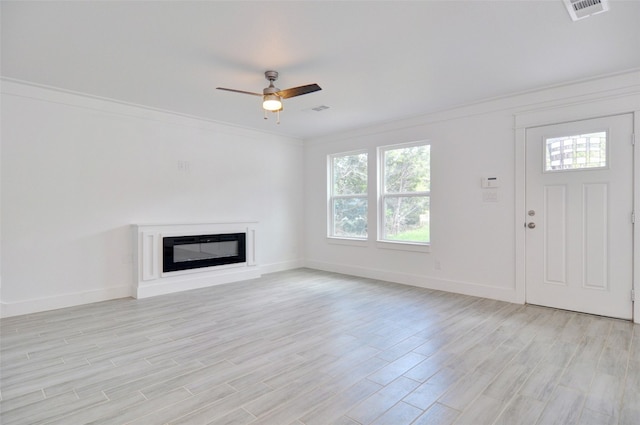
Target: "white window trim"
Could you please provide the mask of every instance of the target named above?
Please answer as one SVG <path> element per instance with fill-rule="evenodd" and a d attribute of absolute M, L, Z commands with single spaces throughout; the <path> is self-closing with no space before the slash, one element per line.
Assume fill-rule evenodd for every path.
<path fill-rule="evenodd" d="M 369 242 L 368 239 L 360 238 L 354 238 L 334 236 L 327 236 L 327 242 L 331 244 L 349 246 L 360 247 L 364 248 L 369 246 Z"/>
<path fill-rule="evenodd" d="M 431 243 L 424 243 L 403 241 L 399 241 L 378 240 L 376 243 L 377 248 L 382 249 L 395 250 L 415 252 L 422 252 L 427 253 L 431 252 Z"/>

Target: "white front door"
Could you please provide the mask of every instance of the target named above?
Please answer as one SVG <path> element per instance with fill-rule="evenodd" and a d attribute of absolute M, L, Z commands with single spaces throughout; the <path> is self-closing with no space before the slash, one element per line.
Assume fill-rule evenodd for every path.
<path fill-rule="evenodd" d="M 631 300 L 633 253 L 633 226 L 631 217 L 633 208 L 633 147 L 631 141 L 633 129 L 633 114 L 627 114 L 526 129 L 526 299 L 527 303 L 620 318 L 631 319 L 633 306 Z"/>

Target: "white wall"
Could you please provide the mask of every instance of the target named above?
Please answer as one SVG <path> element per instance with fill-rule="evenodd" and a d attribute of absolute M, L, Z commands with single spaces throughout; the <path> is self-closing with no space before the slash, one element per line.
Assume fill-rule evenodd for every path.
<path fill-rule="evenodd" d="M 312 140 L 304 142 L 220 124 L 2 80 L 1 213 L 1 291 L 2 315 L 7 316 L 132 295 L 133 275 L 130 224 L 259 220 L 258 257 L 263 273 L 305 265 L 310 267 L 523 303 L 523 236 L 519 215 L 524 215 L 521 169 L 522 149 L 516 138 L 516 116 L 541 116 L 534 124 L 551 123 L 566 105 L 580 105 L 573 119 L 627 108 L 630 99 L 640 108 L 640 71 L 547 89 Z M 361 246 L 330 244 L 326 237 L 326 154 L 366 148 L 374 156 L 376 146 L 428 139 L 432 144 L 432 245 L 430 254 L 379 249 L 373 239 Z M 486 174 L 500 177 L 499 203 L 484 203 L 479 179 Z M 635 269 L 640 269 L 640 250 L 636 249 Z M 640 205 L 640 184 L 636 184 L 636 205 Z M 187 161 L 188 171 L 179 167 Z"/>
<path fill-rule="evenodd" d="M 13 315 L 131 295 L 133 277 L 131 223 L 178 223 L 258 220 L 260 229 L 257 240 L 258 258 L 263 273 L 301 265 L 303 206 L 303 146 L 301 141 L 224 125 L 16 83 L 2 81 L 2 184 L 1 188 L 2 222 L 2 278 L 1 299 L 4 316 Z"/>
<path fill-rule="evenodd" d="M 523 216 L 521 177 L 516 175 L 516 164 L 523 159 L 515 135 L 515 118 L 522 114 L 541 110 L 549 123 L 567 116 L 558 112 L 568 105 L 581 105 L 580 114 L 571 119 L 589 118 L 591 113 L 606 114 L 606 109 L 594 109 L 593 105 L 611 104 L 611 114 L 621 109 L 634 110 L 628 95 L 640 93 L 640 72 L 632 72 L 614 76 L 507 97 L 451 110 L 308 141 L 305 153 L 306 232 L 305 249 L 306 264 L 310 267 L 432 288 L 517 302 L 524 302 L 524 283 L 519 277 L 524 266 L 517 253 L 523 250 Z M 367 148 L 371 157 L 376 155 L 376 146 L 407 142 L 428 139 L 431 143 L 431 252 L 425 253 L 380 249 L 375 242 L 375 224 L 370 213 L 368 242 L 360 246 L 334 244 L 327 237 L 327 154 Z M 481 176 L 499 176 L 498 203 L 482 202 Z M 375 196 L 370 197 L 370 208 L 375 208 Z"/>
<path fill-rule="evenodd" d="M 312 267 L 424 286 L 463 291 L 462 287 L 482 285 L 497 289 L 512 289 L 514 272 L 513 207 L 513 120 L 508 114 L 495 113 L 421 125 L 389 131 L 374 131 L 357 136 L 310 143 L 306 152 L 307 233 L 306 248 L 307 264 Z M 365 148 L 369 151 L 370 166 L 375 164 L 376 146 L 413 141 L 428 139 L 431 143 L 431 253 L 399 251 L 379 248 L 375 242 L 375 223 L 370 215 L 369 225 L 370 241 L 365 247 L 333 244 L 326 236 L 326 180 L 326 158 L 327 154 Z M 483 203 L 480 181 L 483 175 L 494 175 L 500 177 L 499 203 Z M 370 198 L 370 209 L 375 208 L 375 200 Z M 497 292 L 493 295 L 502 298 L 508 297 Z M 440 263 L 440 271 L 435 266 L 436 260 Z M 375 186 L 376 181 L 371 179 L 369 184 Z"/>

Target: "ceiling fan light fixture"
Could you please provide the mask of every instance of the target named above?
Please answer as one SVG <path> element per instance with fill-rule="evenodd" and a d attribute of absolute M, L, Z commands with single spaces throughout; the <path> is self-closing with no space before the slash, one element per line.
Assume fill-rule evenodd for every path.
<path fill-rule="evenodd" d="M 283 90 L 275 87 L 274 83 L 278 78 L 278 72 L 270 70 L 265 72 L 265 77 L 269 82 L 269 86 L 263 89 L 262 93 L 258 93 L 221 87 L 217 87 L 218 90 L 221 90 L 263 97 L 264 119 L 267 119 L 267 112 L 275 112 L 278 117 L 277 122 L 279 125 L 279 112 L 283 110 L 283 104 L 282 100 L 307 94 L 322 90 L 320 86 L 314 83 L 290 88 Z"/>
<path fill-rule="evenodd" d="M 282 102 L 280 96 L 273 94 L 268 94 L 263 96 L 263 109 L 274 112 L 282 109 Z"/>

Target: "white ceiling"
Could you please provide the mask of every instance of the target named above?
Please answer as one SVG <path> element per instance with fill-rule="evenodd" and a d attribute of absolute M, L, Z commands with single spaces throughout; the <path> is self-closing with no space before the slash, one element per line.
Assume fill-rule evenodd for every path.
<path fill-rule="evenodd" d="M 612 0 L 610 11 L 573 23 L 561 0 L 505 1 L 203 1 L 1 1 L 1 76 L 10 78 L 296 137 L 308 138 L 436 111 L 489 98 L 640 68 L 640 0 Z M 271 118 L 265 122 L 258 97 L 214 90 L 219 86 L 259 92 L 268 84 L 262 73 L 270 68 L 281 72 L 277 85 L 282 89 L 315 82 L 324 90 L 286 100 L 280 126 Z M 320 112 L 310 110 L 322 104 L 330 108 Z"/>

